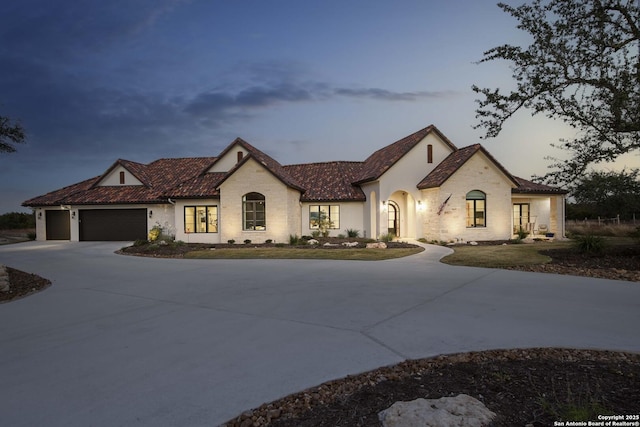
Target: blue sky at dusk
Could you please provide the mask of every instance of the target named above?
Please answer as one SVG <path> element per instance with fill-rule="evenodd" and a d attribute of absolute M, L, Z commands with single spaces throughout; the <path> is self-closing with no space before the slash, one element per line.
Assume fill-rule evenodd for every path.
<path fill-rule="evenodd" d="M 24 0 L 5 4 L 0 18 L 0 115 L 18 119 L 28 132 L 28 141 L 14 154 L 0 156 L 0 213 L 27 210 L 19 206 L 24 200 L 103 173 L 118 157 L 144 163 L 167 157 L 215 156 L 238 136 L 285 164 L 335 160 L 363 160 L 375 150 L 433 123 L 459 147 L 481 142 L 511 173 L 527 178 L 547 172 L 545 156 L 559 154 L 548 145 L 573 134 L 563 125 L 524 113 L 517 115 L 498 138 L 481 141 L 482 130 L 474 130 L 476 106 L 471 86 L 508 88 L 512 85 L 508 63 L 475 64 L 489 48 L 505 43 L 527 43 L 528 37 L 515 28 L 516 22 L 489 0 L 408 1 L 280 1 L 76 0 L 72 1 Z M 630 158 L 627 166 L 637 166 L 638 158 Z"/>

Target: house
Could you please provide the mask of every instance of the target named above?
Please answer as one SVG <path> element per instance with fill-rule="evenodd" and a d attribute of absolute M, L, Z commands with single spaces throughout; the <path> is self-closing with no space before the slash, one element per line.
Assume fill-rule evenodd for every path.
<path fill-rule="evenodd" d="M 218 243 L 251 241 L 257 243 L 267 241 L 288 242 L 290 235 L 309 235 L 319 229 L 321 219 L 330 226 L 329 235 L 344 234 L 347 229 L 359 230 L 361 236 L 376 238 L 388 233 L 401 238 L 423 238 L 440 241 L 482 241 L 510 239 L 521 228 L 537 234 L 553 233 L 558 237 L 564 236 L 565 191 L 513 176 L 479 143 L 459 149 L 433 125 L 418 131 L 376 151 L 363 161 L 344 161 L 283 165 L 239 137 L 216 157 L 159 159 L 147 165 L 119 159 L 100 176 L 27 200 L 22 204 L 36 210 L 37 240 L 143 240 L 154 226 L 162 226 L 165 232 L 184 242 Z"/>

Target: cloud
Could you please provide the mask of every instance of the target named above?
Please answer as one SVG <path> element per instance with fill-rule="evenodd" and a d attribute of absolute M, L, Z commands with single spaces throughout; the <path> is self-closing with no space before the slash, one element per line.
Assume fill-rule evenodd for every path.
<path fill-rule="evenodd" d="M 300 83 L 284 82 L 271 85 L 267 84 L 251 86 L 233 93 L 222 90 L 214 90 L 198 94 L 185 105 L 184 112 L 197 117 L 219 115 L 225 116 L 231 113 L 242 111 L 246 113 L 251 110 L 287 103 L 296 103 L 318 101 L 326 101 L 338 97 L 361 98 L 371 99 L 377 101 L 412 102 L 430 98 L 440 98 L 450 96 L 455 93 L 446 91 L 440 92 L 423 91 L 407 92 L 396 92 L 379 88 L 332 88 L 328 83 L 314 82 Z"/>
<path fill-rule="evenodd" d="M 416 101 L 427 98 L 440 98 L 450 96 L 454 94 L 454 92 L 448 91 L 427 91 L 405 92 L 393 92 L 385 89 L 375 88 L 361 88 L 357 89 L 351 88 L 338 88 L 333 91 L 337 95 L 355 98 L 367 98 L 382 101 Z"/>

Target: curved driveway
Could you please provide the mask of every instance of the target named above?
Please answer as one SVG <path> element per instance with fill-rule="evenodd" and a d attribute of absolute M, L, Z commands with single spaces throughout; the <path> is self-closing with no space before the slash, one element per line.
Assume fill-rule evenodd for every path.
<path fill-rule="evenodd" d="M 178 260 L 120 256 L 112 253 L 124 243 L 31 242 L 0 247 L 0 263 L 52 279 L 54 286 L 36 295 L 0 306 L 0 412 L 3 426 L 214 426 L 250 408 L 325 381 L 414 358 L 474 350 L 550 346 L 640 351 L 640 283 L 474 268 L 446 266 L 437 261 L 448 249 L 430 245 L 424 253 L 403 259 L 374 262 L 310 260 Z"/>

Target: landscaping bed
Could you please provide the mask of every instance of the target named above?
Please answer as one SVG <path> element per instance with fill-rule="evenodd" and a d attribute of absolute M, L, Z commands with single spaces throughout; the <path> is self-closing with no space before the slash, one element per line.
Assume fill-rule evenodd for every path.
<path fill-rule="evenodd" d="M 373 239 L 355 238 L 327 238 L 317 237 L 318 244 L 309 244 L 302 241 L 297 244 L 292 245 L 288 244 L 266 243 L 232 243 L 209 244 L 174 242 L 138 242 L 132 246 L 126 247 L 121 249 L 120 253 L 124 254 L 146 256 L 161 257 L 182 258 L 190 252 L 194 252 L 220 249 L 239 250 L 252 248 L 257 249 L 281 248 L 307 250 L 341 250 L 362 249 L 366 248 L 367 243 L 373 242 Z M 417 245 L 401 242 L 388 242 L 386 244 L 388 249 L 403 249 L 416 248 Z M 342 243 L 357 243 L 357 246 L 346 246 Z"/>
<path fill-rule="evenodd" d="M 640 391 L 640 354 L 599 351 L 543 348 L 534 349 L 496 350 L 457 354 L 417 360 L 409 360 L 396 365 L 329 382 L 247 411 L 223 425 L 230 427 L 262 426 L 283 427 L 332 427 L 381 426 L 377 414 L 397 401 L 409 401 L 419 398 L 432 399 L 464 393 L 477 399 L 498 416 L 492 425 L 496 427 L 530 426 L 534 427 L 553 426 L 554 422 L 579 421 L 598 421 L 598 415 L 633 415 L 639 413 Z"/>
<path fill-rule="evenodd" d="M 10 287 L 8 291 L 0 291 L 0 302 L 5 302 L 24 297 L 44 289 L 51 285 L 50 281 L 37 275 L 6 267 L 7 272 L 9 276 L 9 281 Z"/>

